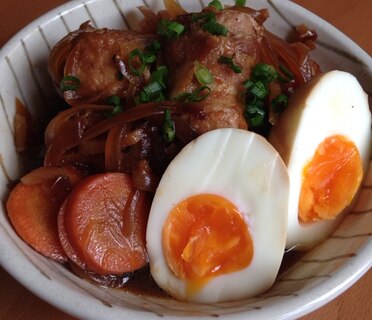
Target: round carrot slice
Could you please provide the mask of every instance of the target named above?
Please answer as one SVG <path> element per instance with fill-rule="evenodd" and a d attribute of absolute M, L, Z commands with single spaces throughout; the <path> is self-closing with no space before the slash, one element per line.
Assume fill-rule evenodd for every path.
<path fill-rule="evenodd" d="M 82 258 L 71 244 L 70 240 L 68 238 L 65 227 L 64 222 L 65 213 L 66 209 L 66 204 L 67 200 L 66 199 L 60 208 L 58 215 L 58 231 L 59 239 L 63 249 L 67 256 L 72 262 L 78 266 L 83 269 L 87 268 L 86 264 Z"/>
<path fill-rule="evenodd" d="M 64 226 L 67 237 L 78 256 L 82 258 L 88 270 L 101 274 L 120 274 L 133 271 L 140 268 L 146 264 L 148 260 L 145 245 L 145 232 L 149 208 L 146 193 L 135 189 L 129 176 L 122 173 L 104 173 L 88 177 L 76 186 L 67 200 L 64 215 Z"/>
<path fill-rule="evenodd" d="M 37 251 L 45 256 L 61 262 L 67 262 L 67 257 L 60 243 L 57 228 L 57 216 L 60 206 L 68 195 L 73 184 L 83 177 L 79 171 L 70 167 L 63 168 L 49 167 L 41 167 L 24 176 L 11 192 L 7 201 L 6 206 L 9 218 L 14 228 L 22 239 Z"/>

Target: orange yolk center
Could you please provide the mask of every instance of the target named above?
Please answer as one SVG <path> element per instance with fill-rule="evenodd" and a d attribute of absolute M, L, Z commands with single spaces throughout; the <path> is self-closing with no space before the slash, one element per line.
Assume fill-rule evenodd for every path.
<path fill-rule="evenodd" d="M 214 276 L 230 273 L 244 269 L 250 264 L 253 254 L 253 243 L 246 224 L 241 214 L 234 204 L 220 196 L 209 194 L 200 194 L 188 198 L 177 204 L 170 213 L 164 226 L 162 238 L 165 257 L 169 267 L 178 278 L 187 280 L 187 292 L 191 295 L 195 293 Z"/>
<path fill-rule="evenodd" d="M 302 185 L 299 202 L 299 217 L 302 222 L 309 222 L 334 219 L 342 210 L 350 204 L 359 188 L 363 175 L 362 161 L 358 150 L 354 143 L 339 135 L 335 135 L 325 139 L 324 141 L 320 143 L 312 159 L 304 169 Z"/>

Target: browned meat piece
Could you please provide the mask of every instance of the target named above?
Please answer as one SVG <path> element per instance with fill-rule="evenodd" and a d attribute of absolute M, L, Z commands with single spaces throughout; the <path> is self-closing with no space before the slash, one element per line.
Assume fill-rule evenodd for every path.
<path fill-rule="evenodd" d="M 170 96 L 175 97 L 185 92 L 192 92 L 200 86 L 195 76 L 194 64 L 196 60 L 208 69 L 214 77 L 214 81 L 210 86 L 211 92 L 207 99 L 200 102 L 205 115 L 202 119 L 196 117 L 191 120 L 191 127 L 200 134 L 216 128 L 231 127 L 246 129 L 247 124 L 243 114 L 244 110 L 243 91 L 243 81 L 249 78 L 252 67 L 260 61 L 260 45 L 263 34 L 263 27 L 257 23 L 250 13 L 227 9 L 216 13 L 217 22 L 225 26 L 228 30 L 227 36 L 219 36 L 213 35 L 203 29 L 200 23 L 192 23 L 192 14 L 178 17 L 178 21 L 187 26 L 187 31 L 179 37 L 168 42 L 164 50 L 165 59 L 171 71 L 170 78 Z M 230 66 L 219 62 L 221 56 L 232 57 L 235 65 L 241 67 L 241 73 L 235 73 Z"/>
<path fill-rule="evenodd" d="M 69 104 L 74 105 L 85 103 L 100 103 L 104 102 L 105 98 L 112 95 L 116 95 L 122 98 L 126 98 L 133 99 L 143 85 L 144 77 L 134 75 L 130 70 L 128 66 L 128 58 L 131 51 L 138 48 L 142 50 L 154 40 L 154 36 L 141 34 L 130 30 L 121 30 L 95 29 L 84 23 L 80 30 L 71 33 L 61 40 L 53 49 L 50 56 L 49 65 L 49 71 L 56 85 L 59 86 L 60 81 L 66 76 L 73 76 L 79 79 L 81 83 L 77 90 L 71 90 L 63 92 L 65 99 Z"/>

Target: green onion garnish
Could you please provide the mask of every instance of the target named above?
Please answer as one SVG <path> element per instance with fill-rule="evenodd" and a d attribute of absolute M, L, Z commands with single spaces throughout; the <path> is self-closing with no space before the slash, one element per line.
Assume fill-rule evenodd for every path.
<path fill-rule="evenodd" d="M 128 60 L 129 67 L 134 74 L 138 76 L 141 76 L 146 67 L 146 63 L 144 60 L 144 56 L 142 51 L 137 48 L 132 51 L 131 51 L 129 55 Z M 135 65 L 137 64 L 138 66 Z M 135 62 L 136 60 L 136 64 Z"/>
<path fill-rule="evenodd" d="M 120 105 L 116 105 L 111 112 L 106 114 L 107 117 L 111 117 L 116 115 L 122 112 L 123 112 L 123 107 Z"/>
<path fill-rule="evenodd" d="M 105 100 L 106 103 L 112 105 L 117 106 L 115 105 L 120 105 L 121 101 L 120 97 L 116 95 L 111 95 L 113 96 L 108 96 Z"/>
<path fill-rule="evenodd" d="M 146 93 L 146 91 L 144 90 L 139 93 L 138 102 L 141 103 L 154 102 L 158 102 L 165 101 L 165 97 L 162 91 L 153 91 L 150 93 Z"/>
<path fill-rule="evenodd" d="M 238 66 L 234 64 L 233 59 L 232 57 L 222 56 L 220 56 L 218 60 L 218 62 L 222 64 L 226 64 L 236 73 L 241 73 L 242 71 L 241 67 Z"/>
<path fill-rule="evenodd" d="M 270 124 L 267 116 L 269 107 L 268 108 L 269 84 L 278 79 L 280 82 L 280 75 L 276 69 L 272 66 L 264 63 L 258 63 L 252 70 L 250 79 L 246 80 L 243 85 L 246 90 L 245 92 L 246 98 L 246 105 L 245 116 L 249 126 L 256 130 L 267 133 L 270 126 Z M 283 94 L 280 94 L 271 101 L 271 107 L 274 112 L 278 113 L 283 111 L 287 105 L 287 96 Z"/>
<path fill-rule="evenodd" d="M 193 92 L 193 94 L 192 101 L 189 102 L 199 102 L 204 100 L 210 95 L 211 91 L 211 89 L 207 86 L 202 86 L 198 88 Z"/>
<path fill-rule="evenodd" d="M 145 86 L 142 90 L 139 95 L 139 101 L 143 103 L 153 101 L 163 101 L 165 100 L 163 92 L 163 88 L 161 84 L 157 82 L 152 82 Z"/>
<path fill-rule="evenodd" d="M 114 106 L 113 110 L 104 114 L 108 117 L 111 117 L 120 113 L 123 111 L 123 108 L 121 104 L 121 100 L 119 96 L 114 95 L 112 96 L 108 96 L 105 100 L 106 103 Z"/>
<path fill-rule="evenodd" d="M 151 75 L 149 84 L 145 86 L 139 94 L 139 102 L 144 103 L 152 101 L 165 101 L 164 90 L 166 89 L 168 78 L 168 70 L 166 66 L 159 66 Z"/>
<path fill-rule="evenodd" d="M 228 30 L 225 26 L 217 22 L 211 21 L 203 25 L 202 26 L 203 30 L 207 31 L 208 32 L 213 35 L 217 35 L 227 36 Z"/>
<path fill-rule="evenodd" d="M 146 51 L 150 52 L 155 53 L 159 52 L 161 48 L 161 45 L 159 41 L 158 40 L 154 40 L 153 42 L 146 47 Z"/>
<path fill-rule="evenodd" d="M 202 29 L 212 34 L 213 35 L 219 35 L 226 36 L 228 32 L 228 30 L 225 26 L 221 24 L 216 21 L 216 14 L 213 12 L 200 12 L 202 13 L 194 14 L 192 16 L 192 21 L 193 23 L 197 22 L 201 22 Z"/>
<path fill-rule="evenodd" d="M 163 129 L 163 135 L 166 142 L 169 143 L 173 142 L 175 138 L 175 124 L 171 117 L 171 113 L 170 110 L 165 110 L 164 116 Z"/>
<path fill-rule="evenodd" d="M 223 9 L 223 7 L 220 1 L 218 0 L 214 0 L 212 1 L 207 5 L 213 7 L 218 11 L 222 11 Z"/>
<path fill-rule="evenodd" d="M 235 3 L 236 6 L 243 6 L 243 8 L 246 4 L 246 0 L 236 0 Z"/>
<path fill-rule="evenodd" d="M 287 107 L 288 105 L 288 97 L 284 94 L 280 94 L 274 98 L 271 103 L 272 109 L 273 107 L 274 112 L 279 113 L 283 112 Z"/>
<path fill-rule="evenodd" d="M 251 127 L 255 128 L 259 128 L 263 126 L 266 114 L 264 107 L 264 105 L 262 101 L 255 99 L 254 98 L 251 102 L 246 105 L 245 115 L 248 121 L 248 125 Z"/>
<path fill-rule="evenodd" d="M 141 76 L 146 67 L 146 65 L 150 64 L 156 61 L 156 54 L 152 52 L 146 52 L 148 51 L 142 52 L 140 49 L 136 48 L 130 52 L 128 59 L 128 63 L 131 70 L 135 75 L 140 76 Z"/>
<path fill-rule="evenodd" d="M 159 66 L 156 70 L 152 72 L 150 79 L 150 82 L 158 82 L 163 88 L 164 89 L 166 88 L 168 79 L 168 69 L 166 66 L 162 65 L 163 66 Z"/>
<path fill-rule="evenodd" d="M 256 81 L 252 87 L 250 88 L 250 92 L 251 94 L 259 99 L 263 99 L 268 95 L 269 91 L 265 84 L 261 81 Z"/>
<path fill-rule="evenodd" d="M 178 101 L 187 103 L 188 102 L 200 102 L 204 100 L 210 95 L 211 91 L 211 90 L 207 85 L 206 87 L 205 85 L 198 88 L 193 92 L 192 93 L 188 92 L 185 92 L 180 94 L 174 98 L 174 99 Z"/>
<path fill-rule="evenodd" d="M 162 91 L 163 90 L 163 86 L 158 82 L 151 82 L 143 88 L 143 90 L 148 96 L 152 96 Z"/>
<path fill-rule="evenodd" d="M 195 75 L 200 84 L 204 85 L 213 83 L 214 79 L 214 78 L 210 71 L 204 66 L 197 61 L 194 62 Z"/>
<path fill-rule="evenodd" d="M 275 68 L 271 65 L 267 64 L 259 63 L 252 70 L 251 75 L 251 79 L 256 80 L 261 80 L 262 82 L 266 84 L 273 81 L 278 78 L 278 73 Z"/>
<path fill-rule="evenodd" d="M 67 75 L 61 80 L 60 85 L 60 89 L 62 92 L 69 91 L 76 91 L 79 87 L 81 83 L 80 79 L 75 76 L 69 75 Z"/>
<path fill-rule="evenodd" d="M 248 93 L 254 97 L 258 98 L 259 99 L 264 99 L 268 94 L 268 89 L 267 87 L 262 81 L 258 80 L 256 81 L 248 80 L 244 82 L 243 85 Z"/>
<path fill-rule="evenodd" d="M 144 52 L 143 55 L 143 60 L 146 64 L 150 64 L 154 62 L 155 62 L 157 57 L 156 56 L 153 52 Z"/>
<path fill-rule="evenodd" d="M 185 28 L 183 25 L 177 22 L 164 19 L 161 19 L 158 25 L 157 32 L 158 36 L 163 36 L 169 39 L 174 39 L 179 36 L 184 32 Z"/>

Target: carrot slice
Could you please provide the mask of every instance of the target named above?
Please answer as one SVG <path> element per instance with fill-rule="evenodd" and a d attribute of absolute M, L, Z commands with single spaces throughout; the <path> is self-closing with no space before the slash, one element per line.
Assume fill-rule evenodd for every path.
<path fill-rule="evenodd" d="M 146 193 L 135 189 L 129 176 L 122 173 L 102 173 L 87 178 L 77 185 L 67 199 L 63 224 L 67 237 L 77 256 L 81 257 L 88 270 L 101 274 L 120 274 L 137 270 L 146 264 L 148 259 L 145 247 L 145 232 L 149 207 Z"/>
<path fill-rule="evenodd" d="M 79 177 L 84 177 L 79 171 L 71 167 L 63 168 L 41 167 L 24 176 L 11 192 L 6 204 L 8 215 L 16 231 L 22 239 L 37 251 L 45 256 L 61 262 L 67 262 L 67 257 L 60 243 L 57 228 L 57 214 L 62 203 L 70 192 L 72 185 L 76 183 Z"/>
<path fill-rule="evenodd" d="M 60 242 L 64 251 L 69 259 L 75 264 L 82 269 L 87 269 L 86 263 L 85 263 L 83 259 L 77 252 L 73 246 L 72 246 L 67 234 L 65 227 L 64 220 L 66 209 L 66 204 L 67 200 L 66 199 L 60 208 L 58 215 L 58 233 Z"/>

